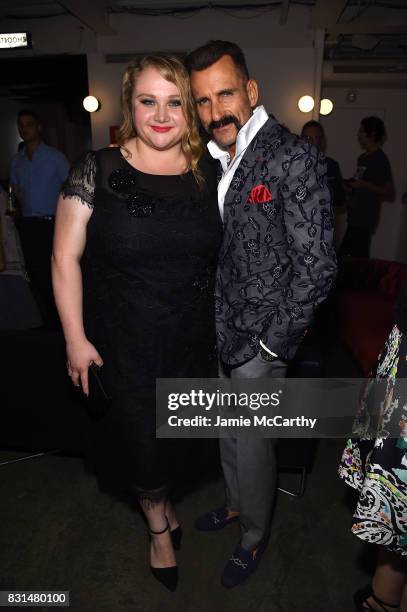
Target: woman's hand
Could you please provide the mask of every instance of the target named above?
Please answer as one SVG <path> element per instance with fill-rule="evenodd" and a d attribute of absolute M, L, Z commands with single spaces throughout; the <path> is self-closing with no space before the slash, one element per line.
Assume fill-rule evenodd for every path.
<path fill-rule="evenodd" d="M 103 360 L 94 346 L 86 339 L 76 342 L 67 343 L 67 362 L 68 374 L 72 380 L 73 384 L 77 387 L 81 386 L 83 391 L 87 396 L 89 395 L 88 374 L 88 369 L 91 363 L 94 363 L 99 366 L 103 366 Z"/>

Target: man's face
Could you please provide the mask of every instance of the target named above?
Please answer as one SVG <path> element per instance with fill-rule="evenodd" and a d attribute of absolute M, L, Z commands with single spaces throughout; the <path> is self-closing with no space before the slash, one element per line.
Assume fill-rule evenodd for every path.
<path fill-rule="evenodd" d="M 234 156 L 237 135 L 242 126 L 248 121 L 252 114 L 252 108 L 257 105 L 258 91 L 256 82 L 252 80 L 246 81 L 244 77 L 229 55 L 225 55 L 211 66 L 201 71 L 191 71 L 191 86 L 197 106 L 197 112 L 204 128 L 221 148 L 228 150 L 230 154 Z"/>
<path fill-rule="evenodd" d="M 18 128 L 20 136 L 25 143 L 35 142 L 40 139 L 40 125 L 36 119 L 29 115 L 22 115 L 18 120 Z"/>
<path fill-rule="evenodd" d="M 304 128 L 302 132 L 302 136 L 312 144 L 316 146 L 321 150 L 325 149 L 324 148 L 324 140 L 322 132 L 320 128 L 316 126 L 309 126 Z"/>

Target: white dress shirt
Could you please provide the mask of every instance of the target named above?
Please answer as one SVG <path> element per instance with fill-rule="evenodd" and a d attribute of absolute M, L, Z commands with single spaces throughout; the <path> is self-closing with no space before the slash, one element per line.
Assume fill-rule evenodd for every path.
<path fill-rule="evenodd" d="M 239 131 L 236 142 L 236 150 L 233 160 L 227 150 L 220 148 L 213 139 L 208 143 L 207 147 L 212 157 L 220 161 L 222 168 L 223 174 L 218 186 L 218 202 L 220 214 L 223 219 L 225 197 L 237 168 L 247 148 L 258 132 L 263 126 L 269 118 L 264 106 L 261 105 L 255 108 L 251 117 Z"/>

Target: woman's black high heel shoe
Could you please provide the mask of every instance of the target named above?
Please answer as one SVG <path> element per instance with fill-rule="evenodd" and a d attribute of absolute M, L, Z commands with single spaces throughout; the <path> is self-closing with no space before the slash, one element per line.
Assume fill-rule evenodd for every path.
<path fill-rule="evenodd" d="M 171 531 L 171 537 L 174 550 L 178 550 L 177 551 L 181 549 L 182 536 L 183 534 L 182 528 L 180 525 Z"/>
<path fill-rule="evenodd" d="M 150 569 L 153 576 L 170 591 L 173 592 L 175 591 L 178 583 L 178 567 L 174 566 L 163 568 L 156 568 L 150 565 Z M 171 529 L 167 519 L 167 525 L 163 530 L 159 531 L 154 531 L 150 529 L 149 532 L 150 537 L 156 535 L 160 535 Z"/>
<path fill-rule="evenodd" d="M 376 610 L 370 606 L 367 600 L 370 596 L 374 600 L 377 605 L 380 606 L 383 612 L 387 612 L 392 609 L 398 609 L 399 605 L 389 604 L 383 601 L 375 595 L 371 584 L 369 584 L 363 588 L 357 591 L 354 595 L 354 601 L 356 608 L 359 612 L 367 612 Z"/>

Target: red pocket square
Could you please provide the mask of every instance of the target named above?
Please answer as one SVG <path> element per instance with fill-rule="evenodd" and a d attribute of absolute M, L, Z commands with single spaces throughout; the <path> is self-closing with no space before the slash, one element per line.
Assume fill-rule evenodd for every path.
<path fill-rule="evenodd" d="M 258 185 L 253 187 L 248 197 L 247 202 L 249 204 L 254 204 L 268 202 L 272 200 L 272 195 L 268 189 L 268 188 L 263 185 Z"/>

